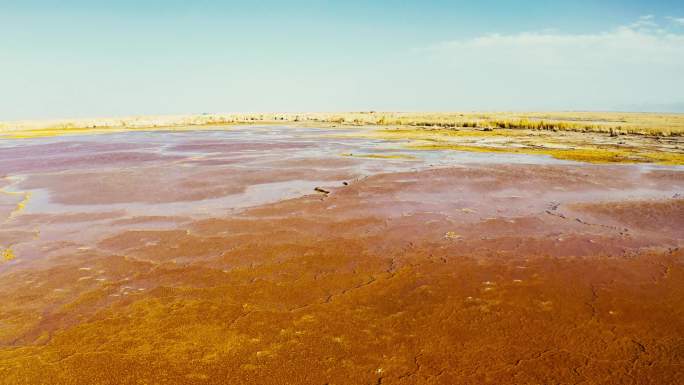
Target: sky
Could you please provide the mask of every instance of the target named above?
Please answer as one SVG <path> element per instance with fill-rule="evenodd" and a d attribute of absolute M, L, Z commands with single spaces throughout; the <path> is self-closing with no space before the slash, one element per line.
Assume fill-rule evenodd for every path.
<path fill-rule="evenodd" d="M 571 110 L 684 112 L 684 1 L 637 0 L 569 1 L 538 0 L 422 1 L 377 0 L 315 1 L 123 0 L 115 1 L 79 0 L 0 0 L 0 120 L 125 116 L 135 115 L 238 112 L 369 111 L 526 111 Z"/>

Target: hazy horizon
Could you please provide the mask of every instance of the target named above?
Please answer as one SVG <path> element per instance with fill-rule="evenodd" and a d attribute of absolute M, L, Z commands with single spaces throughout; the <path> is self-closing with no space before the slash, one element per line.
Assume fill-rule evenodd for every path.
<path fill-rule="evenodd" d="M 0 32 L 5 37 L 0 55 L 0 120 L 19 120 L 238 112 L 451 111 L 586 111 L 684 112 L 684 3 L 672 1 L 547 2 L 532 0 L 514 4 L 491 0 L 475 3 L 459 1 L 347 1 L 241 2 L 205 0 L 186 4 L 180 1 L 121 1 L 111 4 L 76 1 L 28 0 L 17 4 L 0 4 Z"/>

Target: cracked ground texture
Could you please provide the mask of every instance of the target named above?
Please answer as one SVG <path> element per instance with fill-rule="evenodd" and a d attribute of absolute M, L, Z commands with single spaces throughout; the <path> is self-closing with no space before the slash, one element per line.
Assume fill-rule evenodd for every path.
<path fill-rule="evenodd" d="M 218 189 L 241 190 L 239 182 L 252 178 L 270 178 L 272 174 L 249 175 L 233 168 L 235 184 L 210 182 L 222 174 L 208 170 L 199 181 L 184 171 L 168 176 L 166 163 L 155 164 L 154 183 L 147 184 L 136 171 L 137 186 L 126 185 L 127 176 L 115 167 L 100 171 L 95 178 L 110 187 L 99 196 L 93 173 L 33 173 L 19 186 L 26 189 L 49 188 L 54 201 L 97 200 L 98 212 L 20 213 L 4 224 L 0 233 L 0 245 L 13 245 L 17 258 L 0 266 L 0 384 L 597 384 L 684 384 L 684 200 L 678 194 L 684 186 L 684 174 L 678 168 L 645 168 L 637 166 L 472 164 L 351 177 L 345 165 L 332 160 L 319 176 L 321 180 L 347 179 L 349 183 L 327 183 L 325 195 L 316 192 L 234 211 L 210 211 L 200 217 L 173 212 L 139 216 L 107 203 L 134 200 L 169 202 L 184 194 L 196 195 Z M 6 218 L 22 197 L 7 193 L 0 205 Z M 78 180 L 85 181 L 81 190 L 70 188 Z"/>

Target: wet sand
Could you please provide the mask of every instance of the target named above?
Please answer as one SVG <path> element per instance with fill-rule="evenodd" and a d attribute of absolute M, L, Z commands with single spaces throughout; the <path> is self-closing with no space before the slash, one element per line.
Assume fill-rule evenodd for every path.
<path fill-rule="evenodd" d="M 270 126 L 187 132 L 136 132 L 0 141 L 0 251 L 12 250 L 0 268 L 0 384 L 523 384 L 684 384 L 684 166 L 596 165 L 521 154 L 488 154 L 453 151 L 410 151 L 400 143 L 327 129 Z"/>

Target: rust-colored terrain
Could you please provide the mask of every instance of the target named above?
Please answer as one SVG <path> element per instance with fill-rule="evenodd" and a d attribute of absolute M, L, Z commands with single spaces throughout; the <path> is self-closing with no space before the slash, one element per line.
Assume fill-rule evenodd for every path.
<path fill-rule="evenodd" d="M 684 376 L 684 170 L 681 166 L 601 165 L 564 161 L 543 156 L 407 150 L 393 143 L 310 128 L 246 127 L 229 131 L 151 132 L 12 140 L 0 144 L 0 253 L 0 384 L 626 384 L 683 384 Z M 347 153 L 371 155 L 400 154 L 395 157 L 345 157 Z"/>

